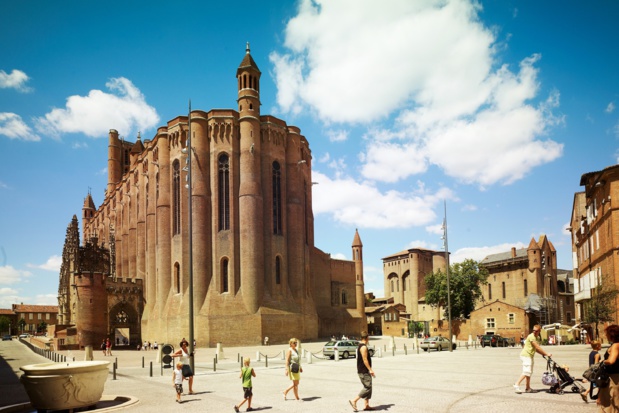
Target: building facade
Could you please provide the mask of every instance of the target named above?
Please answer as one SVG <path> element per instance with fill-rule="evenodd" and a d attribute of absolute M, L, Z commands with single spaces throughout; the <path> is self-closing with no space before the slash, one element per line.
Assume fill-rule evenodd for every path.
<path fill-rule="evenodd" d="M 43 334 L 47 331 L 47 326 L 55 325 L 57 322 L 58 307 L 50 305 L 31 305 L 20 303 L 22 304 L 13 304 L 11 310 L 14 314 L 13 321 L 11 328 L 13 335 L 17 332 L 22 333 L 34 334 L 38 333 Z"/>
<path fill-rule="evenodd" d="M 586 317 L 588 304 L 606 290 L 615 289 L 619 283 L 619 277 L 614 269 L 619 267 L 619 256 L 616 252 L 619 248 L 619 226 L 615 224 L 619 218 L 619 213 L 614 206 L 619 198 L 619 165 L 613 165 L 602 170 L 583 174 L 579 184 L 584 187 L 584 191 L 575 194 L 574 198 L 569 230 L 572 238 L 572 251 L 574 271 L 574 283 L 576 307 L 576 318 L 581 323 Z M 616 311 L 619 306 L 619 295 L 611 303 L 614 307 L 614 323 L 619 323 L 619 316 Z M 584 325 L 590 334 L 594 333 L 590 325 Z"/>
<path fill-rule="evenodd" d="M 132 143 L 120 138 L 117 131 L 110 129 L 108 152 L 108 183 L 103 202 L 97 207 L 89 193 L 82 210 L 82 234 L 85 242 L 99 245 L 109 253 L 109 279 L 142 280 L 144 304 L 133 321 L 139 325 L 141 340 L 175 342 L 189 331 L 189 279 L 193 279 L 193 298 L 196 339 L 199 345 L 260 343 L 266 335 L 271 342 L 285 342 L 292 336 L 311 339 L 340 332 L 356 336 L 366 326 L 364 313 L 363 248 L 358 232 L 353 235 L 352 261 L 337 260 L 315 247 L 312 205 L 311 153 L 308 142 L 299 129 L 278 118 L 260 113 L 260 72 L 248 49 L 236 72 L 237 109 L 202 111 L 194 110 L 187 116 L 179 116 L 158 129 L 152 140 L 142 141 L 140 136 Z M 189 163 L 191 167 L 191 238 L 190 233 L 188 175 Z"/>

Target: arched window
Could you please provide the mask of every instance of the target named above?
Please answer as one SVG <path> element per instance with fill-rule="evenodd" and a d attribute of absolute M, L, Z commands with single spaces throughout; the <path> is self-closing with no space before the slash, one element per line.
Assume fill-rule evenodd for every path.
<path fill-rule="evenodd" d="M 221 266 L 222 287 L 222 292 L 225 293 L 229 292 L 228 267 L 228 259 L 223 259 Z"/>
<path fill-rule="evenodd" d="M 282 206 L 281 183 L 281 170 L 280 165 L 276 160 L 272 166 L 272 193 L 273 201 L 272 205 L 273 213 L 273 233 L 277 235 L 282 235 Z"/>
<path fill-rule="evenodd" d="M 279 256 L 277 256 L 275 262 L 275 283 L 277 284 L 281 284 L 281 260 Z"/>
<path fill-rule="evenodd" d="M 173 212 L 173 235 L 180 234 L 181 230 L 180 219 L 180 189 L 181 185 L 180 180 L 180 164 L 178 160 L 175 160 L 173 163 Z"/>
<path fill-rule="evenodd" d="M 223 154 L 219 156 L 218 167 L 218 207 L 219 227 L 219 231 L 230 229 L 230 211 L 229 166 L 229 158 L 227 154 Z"/>

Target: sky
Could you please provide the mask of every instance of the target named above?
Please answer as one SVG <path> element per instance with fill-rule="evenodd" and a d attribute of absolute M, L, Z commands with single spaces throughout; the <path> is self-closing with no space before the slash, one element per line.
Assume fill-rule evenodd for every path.
<path fill-rule="evenodd" d="M 96 206 L 101 205 L 107 180 L 107 133 L 114 128 L 129 141 L 153 138 L 158 127 L 187 112 L 189 99 L 193 109 L 236 108 L 236 72 L 249 41 L 252 56 L 261 71 L 261 113 L 276 116 L 301 129 L 311 148 L 316 246 L 336 258 L 350 259 L 355 228 L 363 241 L 366 291 L 383 297 L 382 258 L 413 247 L 443 250 L 442 221 L 447 216 L 448 247 L 452 263 L 525 247 L 544 234 L 555 245 L 559 269 L 572 269 L 569 225 L 574 193 L 581 191 L 580 176 L 619 162 L 619 56 L 617 52 L 619 1 L 525 0 L 470 1 L 466 0 L 291 0 L 216 2 L 178 0 L 173 3 L 161 1 L 101 2 L 32 0 L 4 2 L 0 20 L 0 309 L 16 303 L 57 304 L 58 279 L 65 233 L 73 215 L 81 216 L 82 203 L 90 190 Z"/>

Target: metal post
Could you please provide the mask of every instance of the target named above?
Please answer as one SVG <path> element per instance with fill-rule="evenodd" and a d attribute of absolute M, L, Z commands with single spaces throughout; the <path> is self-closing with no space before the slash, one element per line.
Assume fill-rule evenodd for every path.
<path fill-rule="evenodd" d="M 193 250 L 192 243 L 193 239 L 192 212 L 193 211 L 192 204 L 192 149 L 191 140 L 192 136 L 191 123 L 191 101 L 189 101 L 188 126 L 187 153 L 187 158 L 188 208 L 188 229 L 189 259 L 189 275 L 188 279 L 189 283 L 188 289 L 189 321 L 189 350 L 191 355 L 190 360 L 190 367 L 195 373 L 194 362 L 194 317 L 193 276 Z"/>
<path fill-rule="evenodd" d="M 116 363 L 114 363 L 113 366 L 113 380 L 116 380 Z"/>
<path fill-rule="evenodd" d="M 269 356 L 265 355 L 265 367 L 268 368 L 268 357 Z"/>
<path fill-rule="evenodd" d="M 449 334 L 448 338 L 450 343 L 449 351 L 452 352 L 454 347 L 451 345 L 453 332 L 452 334 L 451 306 L 450 295 L 451 295 L 450 286 L 450 269 L 449 260 L 448 241 L 447 222 L 446 205 L 446 201 L 444 201 L 444 221 L 443 225 L 444 235 L 444 244 L 445 252 L 446 270 L 447 292 L 447 304 L 448 324 Z"/>
<path fill-rule="evenodd" d="M 216 368 L 217 362 L 215 357 L 213 360 L 213 368 L 214 372 L 216 372 Z"/>
<path fill-rule="evenodd" d="M 150 377 L 153 377 L 153 363 L 151 360 L 150 365 Z"/>
<path fill-rule="evenodd" d="M 145 366 L 145 359 L 143 355 L 142 360 L 142 368 L 146 367 Z"/>

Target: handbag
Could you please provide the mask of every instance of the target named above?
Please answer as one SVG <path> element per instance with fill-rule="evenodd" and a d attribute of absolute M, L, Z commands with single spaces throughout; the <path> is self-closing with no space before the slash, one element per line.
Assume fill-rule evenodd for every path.
<path fill-rule="evenodd" d="M 596 364 L 591 365 L 588 369 L 583 372 L 583 377 L 600 388 L 603 388 L 608 386 L 610 382 L 610 378 L 605 368 L 604 361 Z"/>
<path fill-rule="evenodd" d="M 553 386 L 557 384 L 558 380 L 555 375 L 551 372 L 547 371 L 542 374 L 542 383 L 545 385 L 549 386 Z"/>
<path fill-rule="evenodd" d="M 290 365 L 290 371 L 293 373 L 299 373 L 300 369 L 300 364 L 295 362 L 292 362 Z"/>

